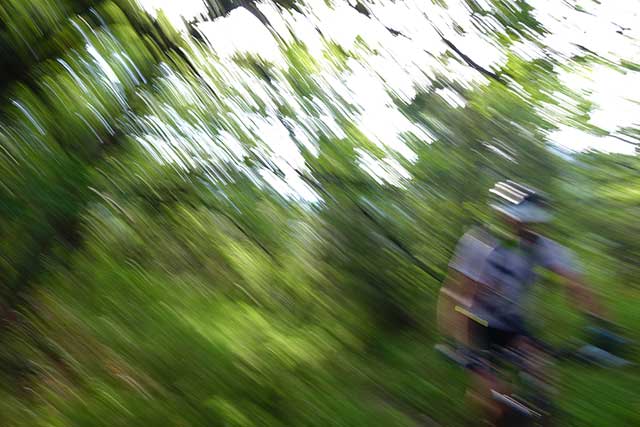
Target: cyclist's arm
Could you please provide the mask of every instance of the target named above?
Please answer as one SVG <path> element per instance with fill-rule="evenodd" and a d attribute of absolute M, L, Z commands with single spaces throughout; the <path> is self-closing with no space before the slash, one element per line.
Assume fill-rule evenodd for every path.
<path fill-rule="evenodd" d="M 577 308 L 586 313 L 592 316 L 600 318 L 605 318 L 605 313 L 594 292 L 586 283 L 581 274 L 570 269 L 559 266 L 554 266 L 553 271 L 564 279 L 565 289 L 570 299 Z"/>
<path fill-rule="evenodd" d="M 476 282 L 467 276 L 453 269 L 450 269 L 448 276 L 442 288 L 442 293 L 453 300 L 458 304 L 467 307 L 471 305 L 474 296 L 476 292 L 477 284 Z"/>
<path fill-rule="evenodd" d="M 564 288 L 572 304 L 582 311 L 593 316 L 602 318 L 604 315 L 603 310 L 594 292 L 587 284 L 582 273 L 578 260 L 573 252 L 551 240 L 542 239 L 542 265 L 561 277 Z"/>
<path fill-rule="evenodd" d="M 469 345 L 468 328 L 468 319 L 464 316 L 456 311 L 456 306 L 468 309 L 472 303 L 476 290 L 477 284 L 467 276 L 459 272 L 454 269 L 450 269 L 448 276 L 443 285 L 438 299 L 437 316 L 437 324 L 439 332 L 444 336 L 449 337 L 460 343 Z"/>
<path fill-rule="evenodd" d="M 440 291 L 437 310 L 439 331 L 443 334 L 462 342 L 468 341 L 467 333 L 468 327 L 468 319 L 455 309 L 459 307 L 466 310 L 471 306 L 478 285 L 477 281 L 482 280 L 484 266 L 486 258 L 492 250 L 492 246 L 483 238 L 481 240 L 482 233 L 477 230 L 471 230 L 462 237 L 458 243 L 453 257 L 449 264 L 449 269 L 447 277 Z"/>

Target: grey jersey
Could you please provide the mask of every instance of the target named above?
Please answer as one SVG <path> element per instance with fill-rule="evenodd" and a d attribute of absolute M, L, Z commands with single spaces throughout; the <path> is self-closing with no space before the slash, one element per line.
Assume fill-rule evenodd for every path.
<path fill-rule="evenodd" d="M 459 241 L 456 247 L 454 256 L 449 264 L 449 267 L 461 273 L 476 282 L 482 281 L 484 268 L 487 258 L 499 243 L 492 235 L 485 230 L 479 227 L 474 227 L 469 230 Z"/>
<path fill-rule="evenodd" d="M 492 239 L 490 244 L 471 237 L 468 233 L 459 244 L 451 267 L 464 274 L 478 283 L 478 290 L 472 309 L 475 315 L 487 321 L 490 327 L 507 330 L 515 330 L 522 326 L 523 306 L 536 279 L 535 270 L 537 266 L 556 271 L 575 271 L 576 267 L 571 254 L 568 250 L 550 239 L 539 237 L 535 244 L 522 244 L 511 247 L 500 246 Z"/>

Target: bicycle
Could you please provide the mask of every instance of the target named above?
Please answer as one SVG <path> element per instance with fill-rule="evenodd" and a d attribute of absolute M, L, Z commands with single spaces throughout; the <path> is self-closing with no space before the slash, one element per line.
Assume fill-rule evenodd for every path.
<path fill-rule="evenodd" d="M 436 349 L 452 361 L 468 369 L 479 369 L 490 370 L 500 383 L 511 385 L 508 392 L 502 392 L 492 389 L 490 399 L 501 408 L 501 415 L 495 427 L 505 427 L 550 426 L 557 419 L 559 411 L 555 403 L 555 389 L 549 367 L 541 370 L 539 364 L 552 363 L 559 361 L 574 360 L 592 364 L 603 367 L 620 368 L 632 364 L 623 357 L 631 343 L 614 330 L 614 325 L 600 319 L 591 319 L 589 326 L 585 328 L 586 340 L 577 340 L 568 347 L 558 348 L 538 339 L 528 339 L 529 349 L 536 347 L 534 352 L 521 348 L 507 348 L 479 351 L 464 347 L 454 353 L 444 350 L 442 346 Z"/>

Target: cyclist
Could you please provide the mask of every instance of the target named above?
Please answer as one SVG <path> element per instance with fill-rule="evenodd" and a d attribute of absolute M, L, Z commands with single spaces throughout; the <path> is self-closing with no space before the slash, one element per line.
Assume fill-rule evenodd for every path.
<path fill-rule="evenodd" d="M 547 268 L 562 277 L 572 301 L 581 309 L 600 318 L 601 312 L 594 299 L 584 284 L 573 257 L 569 250 L 554 241 L 539 234 L 537 225 L 549 222 L 552 218 L 544 196 L 532 189 L 512 181 L 498 182 L 490 191 L 496 200 L 491 206 L 509 227 L 513 237 L 507 241 L 498 240 L 485 230 L 476 228 L 465 234 L 459 243 L 450 265 L 450 273 L 442 289 L 439 304 L 439 325 L 442 332 L 467 347 L 484 351 L 514 348 L 532 355 L 531 360 L 543 360 L 541 353 L 536 350 L 536 342 L 529 332 L 525 323 L 524 304 L 536 279 L 536 267 Z M 488 363 L 476 363 L 473 367 L 472 387 L 467 395 L 485 410 L 490 420 L 500 420 L 504 406 L 491 396 L 507 393 L 507 386 L 498 381 Z M 539 376 L 544 375 L 540 363 L 537 367 Z"/>

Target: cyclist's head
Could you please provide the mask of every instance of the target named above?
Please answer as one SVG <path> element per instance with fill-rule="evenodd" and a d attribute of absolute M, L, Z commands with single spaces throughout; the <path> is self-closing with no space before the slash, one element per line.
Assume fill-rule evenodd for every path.
<path fill-rule="evenodd" d="M 510 224 L 521 237 L 527 238 L 533 236 L 533 230 L 537 229 L 539 224 L 544 224 L 550 222 L 552 217 L 548 209 L 548 203 L 545 197 L 539 192 L 531 188 L 512 181 L 502 181 L 495 184 L 490 191 L 492 200 L 491 207 L 498 212 L 503 219 Z"/>

